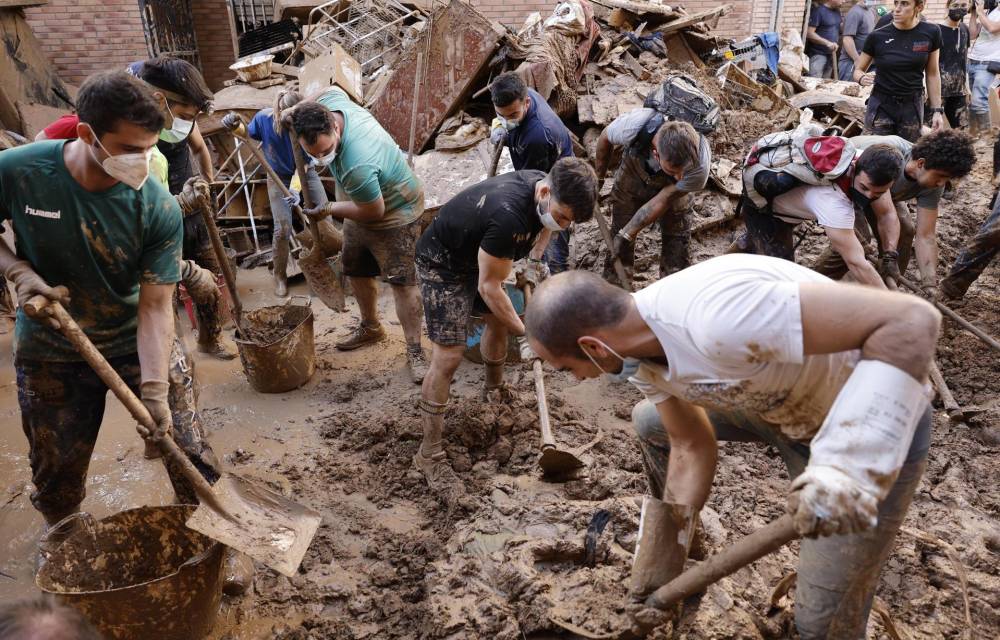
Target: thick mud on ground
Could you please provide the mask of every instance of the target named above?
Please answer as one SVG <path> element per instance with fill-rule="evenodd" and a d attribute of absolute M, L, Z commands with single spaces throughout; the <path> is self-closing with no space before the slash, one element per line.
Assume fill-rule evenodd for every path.
<path fill-rule="evenodd" d="M 540 441 L 533 383 L 528 368 L 515 362 L 508 369 L 509 394 L 485 404 L 481 399 L 482 367 L 467 362 L 460 368 L 446 419 L 448 453 L 464 489 L 439 498 L 431 493 L 410 462 L 419 442 L 418 389 L 406 375 L 403 340 L 387 291 L 380 302 L 391 337 L 379 345 L 348 353 L 336 352 L 332 343 L 358 319 L 355 310 L 335 315 L 315 300 L 317 374 L 302 390 L 267 397 L 250 391 L 238 361 L 224 363 L 198 358 L 203 414 L 209 436 L 229 471 L 263 482 L 322 513 L 324 521 L 297 575 L 290 579 L 260 567 L 248 596 L 223 601 L 213 640 L 410 638 L 493 639 L 581 637 L 566 629 L 601 635 L 628 628 L 624 601 L 645 478 L 628 419 L 639 394 L 629 386 L 594 380 L 580 383 L 564 374 L 546 370 L 550 414 L 560 448 L 573 448 L 588 466 L 558 484 L 544 481 L 537 465 Z M 1000 452 L 1000 356 L 946 319 L 938 354 L 942 369 L 959 403 L 983 410 L 965 423 L 951 423 L 937 404 L 930 462 L 901 535 L 884 570 L 878 593 L 880 606 L 903 639 L 1000 637 Z M 652 638 L 793 638 L 792 596 L 772 592 L 795 570 L 797 545 L 793 544 L 689 599 L 679 620 L 655 630 Z M 711 499 L 702 514 L 703 536 L 696 557 L 722 548 L 783 514 L 788 477 L 776 451 L 750 443 L 723 443 Z M 7 601 L 33 592 L 31 562 L 41 522 L 29 504 L 30 478 L 8 354 L 0 378 L 0 489 L 0 572 L 0 598 Z M 109 398 L 110 410 L 95 455 L 85 508 L 99 517 L 135 505 L 170 501 L 169 483 L 158 463 L 141 459 L 141 446 L 121 408 Z M 983 144 L 976 172 L 942 208 L 941 227 L 941 274 L 984 217 L 989 196 L 989 148 Z M 1000 335 L 997 287 L 1000 265 L 990 266 L 959 311 L 994 335 Z M 697 236 L 691 250 L 697 261 L 722 253 L 740 226 L 730 223 Z M 583 267 L 599 270 L 604 255 L 591 224 L 574 234 L 574 259 Z M 247 309 L 272 304 L 266 271 L 239 272 Z M 637 282 L 656 279 L 659 233 L 648 231 L 640 238 Z M 727 214 L 733 201 L 713 193 L 697 199 L 694 223 Z M 803 262 L 823 248 L 822 231 L 812 230 L 798 250 Z M 882 617 L 872 614 L 869 638 L 891 638 Z"/>

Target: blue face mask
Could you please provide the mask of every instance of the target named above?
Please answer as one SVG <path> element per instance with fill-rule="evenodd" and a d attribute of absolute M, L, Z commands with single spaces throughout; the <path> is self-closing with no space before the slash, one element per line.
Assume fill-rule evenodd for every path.
<path fill-rule="evenodd" d="M 616 373 L 607 371 L 592 357 L 588 351 L 584 350 L 583 351 L 595 366 L 605 375 L 614 382 L 623 383 L 636 374 L 641 364 L 640 360 L 636 358 L 621 356 L 606 344 L 601 341 L 601 345 L 613 355 L 622 361 L 622 367 L 620 371 Z"/>

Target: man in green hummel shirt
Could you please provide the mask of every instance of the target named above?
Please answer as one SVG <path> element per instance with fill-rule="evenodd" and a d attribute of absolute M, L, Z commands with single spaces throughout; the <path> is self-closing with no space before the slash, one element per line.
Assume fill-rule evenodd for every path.
<path fill-rule="evenodd" d="M 151 439 L 156 440 L 169 431 L 172 417 L 168 405 L 168 357 L 173 339 L 172 294 L 181 275 L 182 217 L 175 199 L 157 181 L 148 179 L 148 160 L 164 120 L 149 89 L 123 71 L 92 75 L 80 89 L 76 108 L 80 117 L 77 140 L 39 142 L 0 153 L 0 220 L 10 220 L 14 227 L 17 254 L 0 241 L 0 271 L 14 283 L 19 306 L 14 343 L 18 396 L 35 489 L 30 498 L 50 526 L 80 509 L 90 459 L 104 413 L 107 388 L 59 332 L 23 314 L 24 303 L 35 294 L 58 300 L 57 285 L 69 289 L 68 300 L 61 300 L 86 334 L 132 389 L 138 391 L 158 426 Z"/>

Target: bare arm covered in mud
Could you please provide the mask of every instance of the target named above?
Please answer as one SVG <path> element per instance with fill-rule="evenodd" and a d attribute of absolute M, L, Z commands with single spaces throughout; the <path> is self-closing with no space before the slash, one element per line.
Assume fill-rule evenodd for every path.
<path fill-rule="evenodd" d="M 922 283 L 926 286 L 935 286 L 937 282 L 938 247 L 936 233 L 938 214 L 938 208 L 930 209 L 917 206 L 916 231 L 914 239 L 914 250 L 918 269 L 921 275 Z"/>
<path fill-rule="evenodd" d="M 174 336 L 173 295 L 175 286 L 171 284 L 144 284 L 140 284 L 138 315 L 137 347 L 141 371 L 141 380 L 146 381 L 152 380 L 167 381 L 169 354 Z"/>
<path fill-rule="evenodd" d="M 506 293 L 503 288 L 503 283 L 513 268 L 513 262 L 508 259 L 496 258 L 480 248 L 478 255 L 478 263 L 479 271 L 478 292 L 491 311 L 514 336 L 521 336 L 525 334 L 524 326 Z"/>
<path fill-rule="evenodd" d="M 860 283 L 885 290 L 885 285 L 881 277 L 865 256 L 864 250 L 853 229 L 844 229 L 824 227 L 826 233 L 830 240 L 832 248 L 842 257 L 850 272 Z"/>
<path fill-rule="evenodd" d="M 709 495 L 717 464 L 718 450 L 714 429 L 704 409 L 675 397 L 671 397 L 655 406 L 661 421 L 665 426 L 670 442 L 670 447 L 663 501 L 690 506 L 697 510 L 701 509 Z"/>
<path fill-rule="evenodd" d="M 940 314 L 929 303 L 913 295 L 837 283 L 800 283 L 799 288 L 803 335 L 804 355 L 825 354 L 860 349 L 863 359 L 879 360 L 899 368 L 918 380 L 926 380 L 935 348 L 940 324 Z"/>

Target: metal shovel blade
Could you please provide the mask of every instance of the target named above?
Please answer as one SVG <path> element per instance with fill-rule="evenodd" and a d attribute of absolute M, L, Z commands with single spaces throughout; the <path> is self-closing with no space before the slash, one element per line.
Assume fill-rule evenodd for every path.
<path fill-rule="evenodd" d="M 585 466 L 583 462 L 573 453 L 550 446 L 544 446 L 539 461 L 544 476 L 558 477 Z"/>
<path fill-rule="evenodd" d="M 289 577 L 295 574 L 320 524 L 321 517 L 317 512 L 298 504 L 275 492 L 228 474 L 222 476 L 212 487 L 213 494 L 225 506 L 228 518 L 207 506 L 199 506 L 186 523 L 188 527 L 248 555 L 255 560 Z"/>
<path fill-rule="evenodd" d="M 314 247 L 310 250 L 303 249 L 298 258 L 297 262 L 305 277 L 309 286 L 315 295 L 327 306 L 333 310 L 338 311 L 346 310 L 345 294 L 337 277 L 320 248 Z"/>

